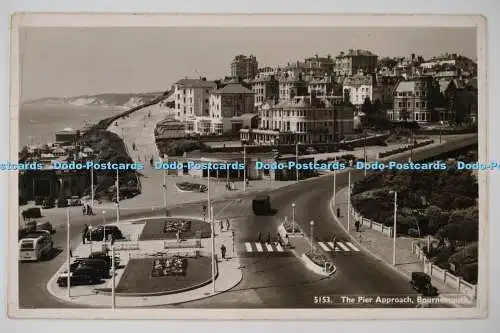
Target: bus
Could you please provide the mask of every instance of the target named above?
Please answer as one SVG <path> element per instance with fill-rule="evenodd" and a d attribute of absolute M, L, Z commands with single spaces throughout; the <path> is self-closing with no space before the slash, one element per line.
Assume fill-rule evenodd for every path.
<path fill-rule="evenodd" d="M 53 250 L 53 243 L 51 233 L 42 229 L 41 231 L 37 231 L 27 234 L 26 236 L 19 240 L 19 261 L 38 261 L 42 258 L 50 254 Z"/>

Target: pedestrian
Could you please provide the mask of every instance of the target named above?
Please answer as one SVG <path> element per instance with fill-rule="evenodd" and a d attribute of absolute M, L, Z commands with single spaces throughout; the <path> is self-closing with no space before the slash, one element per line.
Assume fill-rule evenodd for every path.
<path fill-rule="evenodd" d="M 230 223 L 229 219 L 226 219 L 226 230 L 230 230 Z"/>
<path fill-rule="evenodd" d="M 258 240 L 258 243 L 262 243 L 262 235 L 260 231 L 258 233 L 258 238 L 257 236 Z"/>
<path fill-rule="evenodd" d="M 267 239 L 266 243 L 269 244 L 271 244 L 271 236 L 270 232 L 268 232 Z"/>
<path fill-rule="evenodd" d="M 72 248 L 70 246 L 69 251 L 69 255 L 72 259 L 73 255 L 72 252 Z"/>
<path fill-rule="evenodd" d="M 357 232 L 360 232 L 360 222 L 358 221 L 355 222 L 355 227 Z"/>
<path fill-rule="evenodd" d="M 340 215 L 340 210 L 341 209 L 337 208 L 337 216 L 339 219 Z"/>
<path fill-rule="evenodd" d="M 337 242 L 336 237 L 334 234 L 332 241 L 333 246 L 333 250 L 335 253 L 336 249 L 336 244 Z"/>
<path fill-rule="evenodd" d="M 86 215 L 87 213 L 86 205 L 84 204 L 82 208 L 82 211 L 83 215 Z"/>
<path fill-rule="evenodd" d="M 221 220 L 219 220 L 220 226 L 220 230 L 223 231 L 223 221 Z"/>
<path fill-rule="evenodd" d="M 226 248 L 224 244 L 223 245 L 222 243 L 221 248 L 222 259 L 225 259 L 226 255 Z"/>
<path fill-rule="evenodd" d="M 82 243 L 85 244 L 86 238 L 89 228 L 87 224 L 86 225 L 85 223 L 84 228 L 82 231 Z"/>
<path fill-rule="evenodd" d="M 288 234 L 286 234 L 285 239 L 285 247 L 289 247 L 289 238 Z"/>
<path fill-rule="evenodd" d="M 280 244 L 281 244 L 281 237 L 279 233 L 277 233 L 276 236 L 276 243 L 275 241 L 276 246 Z"/>

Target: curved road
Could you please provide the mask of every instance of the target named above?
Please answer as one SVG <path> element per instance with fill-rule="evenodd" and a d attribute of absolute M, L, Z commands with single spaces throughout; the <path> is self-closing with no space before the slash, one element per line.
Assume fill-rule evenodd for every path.
<path fill-rule="evenodd" d="M 236 248 L 240 255 L 243 272 L 243 279 L 240 284 L 228 292 L 201 300 L 177 305 L 177 307 L 216 308 L 275 308 L 346 307 L 346 305 L 313 305 L 314 296 L 344 295 L 348 296 L 355 295 L 377 296 L 390 295 L 417 295 L 409 286 L 409 281 L 366 253 L 356 252 L 348 255 L 339 253 L 335 257 L 334 262 L 338 270 L 331 278 L 323 278 L 307 270 L 299 260 L 290 253 L 262 253 L 252 256 L 245 252 L 244 242 L 255 242 L 258 233 L 275 235 L 281 218 L 286 215 L 291 216 L 290 206 L 293 201 L 296 205 L 296 218 L 305 232 L 309 232 L 308 222 L 313 219 L 316 223 L 314 230 L 315 238 L 320 240 L 333 234 L 340 238 L 349 239 L 332 218 L 329 205 L 333 190 L 332 177 L 321 177 L 302 182 L 295 185 L 270 192 L 273 208 L 279 210 L 275 216 L 263 217 L 254 216 L 251 210 L 251 200 L 254 195 L 248 194 L 239 203 L 233 199 L 216 202 L 214 211 L 217 218 L 231 217 L 236 236 Z M 19 263 L 20 308 L 44 308 L 69 307 L 64 302 L 54 299 L 45 289 L 46 283 L 65 260 L 64 250 L 49 261 L 34 263 Z M 459 137 L 460 140 L 449 139 L 445 145 L 413 153 L 413 160 L 425 159 L 462 146 L 466 142 L 473 142 L 476 138 L 467 138 Z M 90 222 L 94 225 L 100 223 L 100 216 L 86 217 L 80 215 L 72 221 L 71 237 L 73 241 L 79 241 L 79 235 L 84 224 Z M 194 203 L 171 209 L 172 215 L 197 215 L 201 210 L 201 204 Z M 126 219 L 158 215 L 158 213 L 142 210 L 129 210 L 121 212 L 121 219 Z M 54 239 L 56 246 L 64 247 L 66 231 L 63 226 L 55 235 Z M 347 186 L 347 172 L 337 175 L 337 189 Z M 351 171 L 351 177 L 353 182 L 364 177 L 362 171 Z"/>

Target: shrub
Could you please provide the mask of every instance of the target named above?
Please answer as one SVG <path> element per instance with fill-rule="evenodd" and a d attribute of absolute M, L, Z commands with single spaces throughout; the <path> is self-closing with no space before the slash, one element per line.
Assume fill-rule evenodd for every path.
<path fill-rule="evenodd" d="M 284 221 L 283 226 L 285 230 L 288 233 L 292 233 L 295 229 L 295 233 L 300 233 L 301 231 L 299 226 L 296 221 L 286 220 L 288 221 Z"/>
<path fill-rule="evenodd" d="M 329 262 L 330 261 L 328 257 L 315 249 L 315 250 L 307 252 L 306 255 L 307 257 L 317 265 L 323 267 L 324 267 L 325 263 Z"/>

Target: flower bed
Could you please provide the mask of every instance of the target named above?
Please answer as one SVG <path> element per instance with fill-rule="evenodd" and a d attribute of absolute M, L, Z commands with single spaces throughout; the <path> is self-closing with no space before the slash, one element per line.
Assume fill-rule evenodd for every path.
<path fill-rule="evenodd" d="M 177 183 L 176 185 L 179 189 L 183 191 L 196 192 L 206 192 L 207 190 L 207 186 L 202 184 L 193 183 L 185 182 L 180 182 L 182 183 Z"/>
<path fill-rule="evenodd" d="M 165 233 L 173 233 L 179 231 L 183 232 L 187 232 L 190 231 L 191 227 L 191 221 L 189 220 L 167 220 L 165 223 L 163 231 Z"/>
<path fill-rule="evenodd" d="M 173 257 L 166 259 L 158 259 L 154 260 L 153 265 L 151 276 L 154 277 L 173 276 L 171 275 L 181 276 L 185 276 L 187 268 L 187 259 L 179 257 Z"/>
<path fill-rule="evenodd" d="M 301 233 L 301 231 L 299 225 L 294 221 L 290 221 L 288 220 L 283 222 L 283 226 L 286 232 L 290 234 L 294 232 L 293 231 L 296 233 Z"/>
<path fill-rule="evenodd" d="M 330 262 L 329 258 L 327 256 L 320 252 L 316 250 L 311 251 L 305 253 L 306 256 L 315 264 L 321 267 L 325 267 L 325 263 Z"/>
<path fill-rule="evenodd" d="M 412 145 L 406 145 L 406 146 L 394 149 L 384 152 L 379 153 L 379 158 L 383 158 L 392 155 L 404 152 L 409 150 L 418 148 L 434 143 L 434 141 L 432 140 L 426 140 L 419 143 Z"/>

